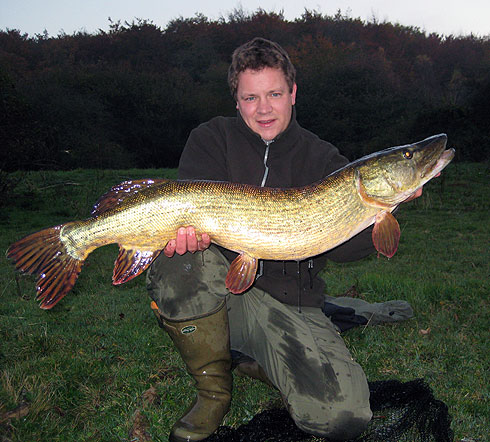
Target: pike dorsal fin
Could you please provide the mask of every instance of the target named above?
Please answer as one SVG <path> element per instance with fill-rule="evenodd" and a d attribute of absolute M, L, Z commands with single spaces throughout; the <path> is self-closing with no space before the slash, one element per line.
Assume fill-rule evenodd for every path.
<path fill-rule="evenodd" d="M 376 215 L 374 227 L 372 233 L 372 237 L 374 245 L 377 251 L 390 259 L 396 252 L 398 247 L 400 236 L 400 228 L 398 222 L 392 214 L 386 211 L 381 211 Z"/>
<path fill-rule="evenodd" d="M 240 253 L 231 264 L 226 279 L 226 286 L 231 293 L 238 294 L 243 292 L 249 288 L 253 284 L 257 269 L 257 259 L 245 253 Z"/>
<path fill-rule="evenodd" d="M 142 190 L 168 181 L 167 179 L 144 179 L 140 180 L 135 180 L 125 181 L 112 187 L 108 192 L 101 196 L 92 209 L 91 215 L 94 217 L 98 216 L 117 206 L 127 198 L 132 196 Z"/>
<path fill-rule="evenodd" d="M 148 268 L 148 267 L 159 254 L 161 250 L 134 250 L 120 245 L 119 254 L 115 264 L 112 281 L 114 285 L 118 285 L 127 282 L 140 274 Z"/>

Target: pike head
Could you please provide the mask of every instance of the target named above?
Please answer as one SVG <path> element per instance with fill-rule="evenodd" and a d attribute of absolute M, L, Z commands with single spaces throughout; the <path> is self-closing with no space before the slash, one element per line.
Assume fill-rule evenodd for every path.
<path fill-rule="evenodd" d="M 427 138 L 417 143 L 389 148 L 362 158 L 352 164 L 355 168 L 356 185 L 359 193 L 364 202 L 371 205 L 388 208 L 396 206 L 408 198 L 427 182 L 440 173 L 454 157 L 454 149 L 445 150 L 447 139 L 445 133 Z"/>

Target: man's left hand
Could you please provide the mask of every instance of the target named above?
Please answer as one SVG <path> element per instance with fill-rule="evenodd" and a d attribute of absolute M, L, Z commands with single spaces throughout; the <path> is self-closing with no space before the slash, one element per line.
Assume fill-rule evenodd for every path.
<path fill-rule="evenodd" d="M 423 192 L 423 188 L 420 188 L 413 194 L 405 200 L 402 202 L 407 202 L 412 200 L 421 196 Z"/>
<path fill-rule="evenodd" d="M 422 187 L 419 189 L 413 194 L 410 197 L 403 201 L 403 202 L 407 202 L 412 200 L 421 196 L 423 192 L 423 188 Z M 435 177 L 439 177 L 441 174 L 442 173 L 438 173 Z"/>

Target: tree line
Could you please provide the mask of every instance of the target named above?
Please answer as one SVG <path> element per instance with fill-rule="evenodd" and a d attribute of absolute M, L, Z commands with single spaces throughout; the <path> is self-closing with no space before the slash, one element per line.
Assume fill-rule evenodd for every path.
<path fill-rule="evenodd" d="M 446 132 L 459 160 L 484 161 L 490 157 L 490 41 L 488 37 L 429 35 L 419 29 L 375 20 L 367 22 L 338 13 L 332 17 L 308 9 L 296 20 L 286 20 L 282 14 L 259 10 L 249 14 L 237 9 L 227 17 L 213 21 L 202 15 L 172 20 L 164 29 L 145 19 L 124 23 L 111 21 L 107 31 L 100 30 L 93 34 L 79 32 L 51 37 L 45 33 L 31 37 L 16 30 L 0 30 L 0 169 L 8 171 L 23 169 L 116 168 L 175 167 L 190 131 L 199 124 L 217 115 L 235 115 L 236 110 L 227 85 L 227 72 L 232 50 L 257 35 L 277 41 L 288 51 L 297 70 L 298 94 L 296 108 L 299 123 L 335 145 L 351 160 L 382 148 L 418 140 L 437 133 Z"/>

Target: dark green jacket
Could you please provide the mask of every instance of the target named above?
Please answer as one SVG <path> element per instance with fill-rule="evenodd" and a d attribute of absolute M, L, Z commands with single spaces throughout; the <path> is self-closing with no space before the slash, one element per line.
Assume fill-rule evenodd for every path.
<path fill-rule="evenodd" d="M 179 179 L 200 179 L 226 181 L 283 188 L 303 186 L 316 182 L 348 163 L 347 159 L 340 155 L 337 148 L 301 127 L 297 122 L 293 111 L 292 121 L 286 130 L 282 133 L 267 147 L 266 143 L 246 125 L 238 112 L 237 117 L 217 117 L 199 126 L 191 132 L 180 160 L 179 169 Z M 342 262 L 357 260 L 374 251 L 369 228 L 346 243 L 326 253 L 300 263 L 301 287 L 301 298 L 298 289 L 298 266 L 296 262 L 264 261 L 258 273 L 263 272 L 256 280 L 255 286 L 266 291 L 282 302 L 292 305 L 297 305 L 300 297 L 302 306 L 322 306 L 325 284 L 317 275 L 329 259 Z M 234 258 L 236 253 L 225 250 L 223 252 L 231 262 Z M 291 235 L 302 235 L 302 232 L 291 232 Z M 265 159 L 268 169 L 266 174 Z"/>

